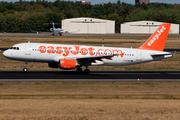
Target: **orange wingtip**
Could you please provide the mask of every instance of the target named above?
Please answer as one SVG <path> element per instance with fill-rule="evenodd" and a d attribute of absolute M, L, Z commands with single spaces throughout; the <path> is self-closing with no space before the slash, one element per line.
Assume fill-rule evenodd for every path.
<path fill-rule="evenodd" d="M 143 45 L 136 49 L 154 50 L 159 51 L 163 51 L 164 49 L 164 48 L 166 41 L 170 28 L 171 24 L 169 23 L 163 23 L 154 33 Z"/>

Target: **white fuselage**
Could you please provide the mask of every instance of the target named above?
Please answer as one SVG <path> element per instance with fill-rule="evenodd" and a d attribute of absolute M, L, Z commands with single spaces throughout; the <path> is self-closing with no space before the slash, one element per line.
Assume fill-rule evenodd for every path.
<path fill-rule="evenodd" d="M 168 52 L 155 51 L 129 48 L 106 47 L 92 46 L 72 45 L 56 44 L 36 43 L 23 43 L 12 46 L 12 49 L 7 50 L 2 54 L 6 57 L 10 59 L 22 61 L 37 62 L 57 62 L 61 59 L 69 59 L 71 60 L 84 59 L 88 58 L 89 59 L 100 56 L 115 54 L 118 54 L 110 59 L 104 58 L 100 60 L 95 59 L 96 63 L 91 63 L 91 65 L 96 65 L 113 66 L 117 66 L 130 65 L 147 62 L 172 57 L 172 54 Z M 13 48 L 15 48 L 15 47 L 19 49 L 18 50 Z"/>

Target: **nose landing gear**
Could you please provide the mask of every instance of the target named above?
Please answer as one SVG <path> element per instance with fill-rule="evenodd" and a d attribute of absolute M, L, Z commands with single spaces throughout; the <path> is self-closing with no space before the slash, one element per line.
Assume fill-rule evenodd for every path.
<path fill-rule="evenodd" d="M 28 61 L 25 61 L 25 68 L 22 70 L 25 72 L 27 72 Z"/>

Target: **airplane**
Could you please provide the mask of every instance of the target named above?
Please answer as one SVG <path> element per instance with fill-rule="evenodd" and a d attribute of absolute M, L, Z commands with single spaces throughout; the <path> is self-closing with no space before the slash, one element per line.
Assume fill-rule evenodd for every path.
<path fill-rule="evenodd" d="M 55 28 L 55 24 L 60 24 L 58 23 L 43 23 L 46 24 L 52 24 L 53 28 L 50 28 L 50 30 L 51 32 L 35 31 L 31 30 L 32 32 L 36 32 L 37 34 L 40 33 L 52 33 L 53 37 L 55 34 L 59 34 L 60 36 L 65 33 L 67 34 L 72 33 L 76 33 L 74 32 L 70 32 L 62 30 L 64 29 L 59 28 Z M 77 30 L 76 32 L 78 32 Z"/>
<path fill-rule="evenodd" d="M 57 23 L 44 23 L 47 24 L 52 24 L 53 28 L 50 28 L 50 31 L 54 33 L 51 35 L 59 34 L 61 37 L 62 33 L 68 32 L 63 30 L 64 29 L 59 28 L 55 28 L 55 25 L 53 24 L 59 24 Z"/>
<path fill-rule="evenodd" d="M 50 68 L 57 68 L 69 70 L 69 69 L 73 69 L 78 68 L 75 70 L 79 73 L 83 73 L 82 66 L 85 66 L 86 68 L 84 71 L 85 74 L 90 74 L 90 69 L 89 71 L 88 66 L 118 66 L 131 65 L 143 63 L 153 61 L 159 60 L 172 57 L 172 53 L 163 51 L 170 28 L 171 24 L 169 23 L 163 23 L 145 43 L 141 46 L 137 48 L 125 48 L 115 47 L 93 46 L 71 45 L 64 44 L 34 43 L 27 42 L 29 43 L 22 43 L 13 45 L 11 48 L 3 52 L 3 56 L 12 60 L 25 61 L 25 66 L 23 70 L 26 73 L 27 69 L 28 62 L 46 62 Z"/>

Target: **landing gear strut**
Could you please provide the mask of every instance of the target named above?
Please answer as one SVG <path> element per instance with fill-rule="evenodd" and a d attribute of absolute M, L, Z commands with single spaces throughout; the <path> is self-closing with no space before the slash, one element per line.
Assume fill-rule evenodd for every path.
<path fill-rule="evenodd" d="M 84 66 L 87 68 L 84 70 L 84 74 L 90 74 L 90 69 L 89 71 L 88 66 Z"/>
<path fill-rule="evenodd" d="M 27 72 L 28 61 L 25 61 L 25 68 L 22 70 L 25 72 Z"/>

